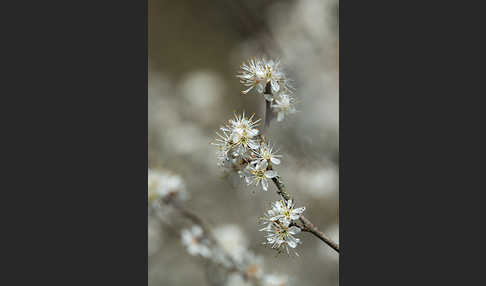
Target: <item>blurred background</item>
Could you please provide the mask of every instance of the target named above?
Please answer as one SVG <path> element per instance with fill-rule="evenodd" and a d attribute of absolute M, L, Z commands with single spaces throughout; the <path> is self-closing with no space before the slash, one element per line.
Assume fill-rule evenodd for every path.
<path fill-rule="evenodd" d="M 293 80 L 298 113 L 289 116 L 282 122 L 272 121 L 268 136 L 279 148 L 283 156 L 281 164 L 276 168 L 299 206 L 306 206 L 306 216 L 335 241 L 339 241 L 338 192 L 339 149 L 338 44 L 338 0 L 297 0 L 293 1 L 233 0 L 190 1 L 148 0 L 148 23 L 149 73 L 148 92 L 149 168 L 168 170 L 180 175 L 184 180 L 191 198 L 184 204 L 215 228 L 231 225 L 238 227 L 248 247 L 253 253 L 263 256 L 265 272 L 285 274 L 291 278 L 292 285 L 338 285 L 339 257 L 333 250 L 309 233 L 298 234 L 304 244 L 298 246 L 299 257 L 275 256 L 275 251 L 262 245 L 264 238 L 256 222 L 273 201 L 279 199 L 272 184 L 268 192 L 253 193 L 244 185 L 233 184 L 216 165 L 215 148 L 210 143 L 221 124 L 233 116 L 234 111 L 252 113 L 262 119 L 265 107 L 263 98 L 252 93 L 242 97 L 239 92 L 244 89 L 235 76 L 241 63 L 252 57 L 266 56 L 280 59 L 287 76 Z M 181 243 L 180 234 L 149 221 L 149 285 L 211 285 L 203 259 L 189 255 Z"/>

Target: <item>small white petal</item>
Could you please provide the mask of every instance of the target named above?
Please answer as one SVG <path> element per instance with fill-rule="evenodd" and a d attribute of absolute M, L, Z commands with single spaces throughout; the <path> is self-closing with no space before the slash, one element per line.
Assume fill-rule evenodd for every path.
<path fill-rule="evenodd" d="M 277 172 L 273 170 L 267 170 L 269 171 L 265 172 L 265 177 L 269 178 L 269 179 L 273 178 L 277 176 Z"/>
<path fill-rule="evenodd" d="M 287 244 L 292 248 L 295 248 L 297 246 L 297 242 L 293 239 L 289 237 L 288 242 L 287 240 Z"/>
<path fill-rule="evenodd" d="M 273 164 L 278 165 L 280 164 L 280 160 L 274 157 L 271 157 L 270 160 Z"/>
<path fill-rule="evenodd" d="M 299 207 L 301 208 L 297 208 L 293 210 L 294 213 L 299 214 L 303 213 L 305 211 L 305 207 Z"/>
<path fill-rule="evenodd" d="M 289 236 L 288 239 L 287 243 L 291 248 L 295 248 L 299 242 L 300 240 L 300 239 Z"/>
<path fill-rule="evenodd" d="M 258 142 L 257 144 L 255 141 L 251 140 L 252 141 L 248 141 L 248 146 L 252 149 L 254 150 L 259 148 Z"/>
<path fill-rule="evenodd" d="M 247 131 L 248 137 L 250 137 L 250 138 L 255 136 L 258 135 L 259 131 L 258 129 L 251 129 Z"/>
<path fill-rule="evenodd" d="M 297 234 L 301 232 L 300 228 L 296 227 L 297 226 L 293 226 L 289 228 L 288 232 L 293 235 Z"/>
<path fill-rule="evenodd" d="M 267 191 L 268 189 L 268 183 L 266 179 L 262 179 L 261 182 L 262 187 L 264 191 Z"/>
<path fill-rule="evenodd" d="M 264 89 L 264 87 L 261 83 L 257 85 L 256 88 L 258 93 L 263 93 Z"/>
<path fill-rule="evenodd" d="M 277 93 L 279 91 L 280 87 L 277 81 L 273 80 L 271 82 L 272 91 L 275 93 Z"/>
<path fill-rule="evenodd" d="M 250 90 L 254 87 L 252 86 L 251 86 L 246 90 L 241 92 L 244 94 L 246 94 L 250 91 L 252 91 Z"/>
<path fill-rule="evenodd" d="M 261 161 L 260 168 L 265 170 L 268 166 L 268 164 L 266 160 L 262 160 L 264 161 Z"/>

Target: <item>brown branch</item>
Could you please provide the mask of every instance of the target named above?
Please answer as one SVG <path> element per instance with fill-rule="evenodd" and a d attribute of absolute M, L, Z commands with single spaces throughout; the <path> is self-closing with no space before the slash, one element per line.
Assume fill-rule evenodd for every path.
<path fill-rule="evenodd" d="M 309 232 L 313 234 L 327 244 L 337 252 L 340 253 L 339 245 L 330 239 L 321 231 L 308 219 L 304 215 L 300 215 L 300 220 L 303 225 L 301 228 L 302 231 Z M 283 199 L 287 201 L 291 199 L 290 195 L 287 191 L 285 186 L 281 180 L 279 176 L 272 178 L 272 180 L 275 184 L 278 190 L 277 193 L 282 196 Z"/>
<path fill-rule="evenodd" d="M 332 248 L 339 253 L 340 252 L 339 245 L 327 237 L 325 234 L 312 224 L 312 222 L 303 215 L 300 216 L 300 221 L 302 222 L 304 226 L 302 230 L 305 231 L 312 233 Z"/>
<path fill-rule="evenodd" d="M 339 245 L 330 239 L 321 231 L 308 219 L 305 216 L 301 215 L 300 220 L 303 224 L 302 231 L 310 232 L 327 244 L 332 248 L 339 253 Z M 285 185 L 279 176 L 277 176 L 271 179 L 275 184 L 278 190 L 277 193 L 286 201 L 291 200 L 291 197 L 287 190 Z M 268 113 L 271 112 L 269 101 L 265 100 L 266 104 L 265 123 L 265 131 L 270 123 L 270 119 L 268 119 L 268 126 L 267 123 L 267 118 L 271 118 Z M 269 82 L 267 84 L 265 90 L 265 94 L 272 94 Z M 270 164 L 267 169 L 273 169 Z"/>
<path fill-rule="evenodd" d="M 265 104 L 266 104 L 264 116 L 264 127 L 263 132 L 265 132 L 268 128 L 270 126 L 270 122 L 272 118 L 271 102 L 267 100 L 264 97 Z M 270 82 L 266 84 L 265 88 L 264 95 L 267 94 L 272 95 L 271 86 Z"/>

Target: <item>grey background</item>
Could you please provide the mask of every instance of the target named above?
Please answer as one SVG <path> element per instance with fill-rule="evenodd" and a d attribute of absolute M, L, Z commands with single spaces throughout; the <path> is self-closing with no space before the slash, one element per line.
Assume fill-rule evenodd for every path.
<path fill-rule="evenodd" d="M 300 257 L 275 256 L 275 252 L 263 246 L 263 233 L 259 232 L 256 222 L 272 201 L 278 199 L 272 184 L 268 193 L 259 192 L 253 193 L 245 185 L 234 186 L 216 165 L 215 148 L 209 144 L 220 125 L 232 116 L 234 111 L 252 113 L 261 119 L 264 109 L 264 99 L 252 93 L 246 97 L 239 94 L 243 88 L 235 77 L 241 63 L 251 57 L 265 55 L 280 58 L 289 77 L 294 80 L 299 112 L 280 122 L 273 121 L 268 135 L 284 156 L 280 165 L 276 168 L 299 206 L 307 206 L 305 214 L 322 230 L 334 239 L 338 241 L 338 162 L 339 153 L 338 42 L 338 4 L 336 0 L 262 1 L 179 1 L 149 0 L 149 89 L 148 93 L 149 167 L 169 170 L 181 175 L 184 179 L 191 197 L 185 205 L 215 227 L 230 224 L 238 225 L 244 233 L 251 251 L 265 257 L 265 272 L 289 274 L 295 285 L 338 285 L 338 255 L 320 241 L 308 233 L 299 234 L 304 244 L 298 248 Z M 149 285 L 210 285 L 207 279 L 208 271 L 203 260 L 189 255 L 182 246 L 179 234 L 162 228 L 158 244 L 159 250 L 149 257 Z M 182 221 L 177 221 L 177 227 L 188 226 Z"/>

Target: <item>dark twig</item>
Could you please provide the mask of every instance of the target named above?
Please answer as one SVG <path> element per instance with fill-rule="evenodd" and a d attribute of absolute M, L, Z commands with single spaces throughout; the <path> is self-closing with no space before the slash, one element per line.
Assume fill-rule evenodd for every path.
<path fill-rule="evenodd" d="M 264 118 L 265 116 L 264 128 L 264 132 L 267 130 L 270 125 L 270 124 L 272 117 L 271 102 L 265 99 L 264 98 L 266 106 L 265 113 Z M 271 96 L 272 94 L 270 82 L 266 84 L 264 94 L 269 95 Z"/>
<path fill-rule="evenodd" d="M 321 231 L 308 219 L 305 216 L 301 215 L 300 220 L 303 224 L 303 228 L 302 226 L 300 230 L 312 233 L 332 248 L 339 253 L 339 245 L 331 240 Z M 290 200 L 291 197 L 286 188 L 285 184 L 281 180 L 280 176 L 277 176 L 271 179 L 275 184 L 278 190 L 277 193 L 286 201 Z M 269 105 L 269 101 L 265 100 L 266 104 L 265 121 L 265 131 L 270 124 L 270 117 L 269 112 L 271 115 L 271 110 Z M 270 84 L 267 84 L 265 90 L 265 94 L 272 94 L 271 87 L 270 89 Z M 272 169 L 271 165 L 269 165 L 268 169 Z"/>
<path fill-rule="evenodd" d="M 339 253 L 340 252 L 339 245 L 330 239 L 321 231 L 308 219 L 304 215 L 300 215 L 300 220 L 304 226 L 300 228 L 303 231 L 312 233 L 332 248 Z M 277 193 L 282 196 L 283 199 L 287 201 L 291 199 L 290 195 L 287 191 L 285 186 L 282 182 L 280 177 L 275 177 L 271 179 L 275 184 L 278 190 Z"/>
<path fill-rule="evenodd" d="M 339 245 L 327 237 L 325 234 L 312 224 L 312 222 L 303 215 L 300 216 L 300 221 L 302 222 L 304 226 L 302 230 L 302 231 L 306 231 L 311 233 L 318 237 L 320 239 L 327 244 L 332 248 L 339 253 L 340 252 Z"/>

